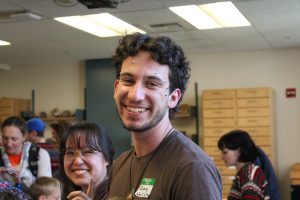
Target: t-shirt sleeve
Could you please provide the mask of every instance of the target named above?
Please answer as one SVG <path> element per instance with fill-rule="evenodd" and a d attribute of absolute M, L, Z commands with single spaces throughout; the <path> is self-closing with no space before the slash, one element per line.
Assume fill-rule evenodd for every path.
<path fill-rule="evenodd" d="M 186 165 L 182 170 L 178 176 L 177 182 L 176 182 L 174 190 L 174 197 L 171 199 L 182 200 L 187 200 L 185 199 L 194 200 L 218 200 L 222 199 L 222 183 L 221 178 L 216 168 L 212 165 L 208 163 L 202 162 L 193 162 Z"/>

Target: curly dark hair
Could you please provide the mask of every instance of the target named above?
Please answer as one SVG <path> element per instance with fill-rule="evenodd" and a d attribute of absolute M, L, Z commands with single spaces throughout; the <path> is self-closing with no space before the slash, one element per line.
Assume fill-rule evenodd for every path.
<path fill-rule="evenodd" d="M 251 138 L 247 131 L 239 130 L 233 130 L 221 136 L 221 137 L 218 142 L 218 147 L 220 150 L 224 150 L 226 148 L 232 150 L 239 150 L 240 152 L 240 156 L 238 160 L 238 161 L 243 162 L 254 162 L 256 158 L 258 155 L 258 151 L 256 146 L 254 142 Z"/>
<path fill-rule="evenodd" d="M 182 99 L 182 97 L 187 87 L 187 84 L 190 77 L 190 71 L 189 62 L 187 61 L 183 51 L 181 47 L 168 37 L 164 36 L 152 37 L 146 34 L 134 33 L 125 36 L 121 39 L 113 57 L 115 63 L 116 71 L 116 78 L 119 79 L 120 74 L 123 61 L 128 57 L 137 55 L 141 51 L 146 51 L 150 53 L 153 60 L 160 64 L 164 65 L 168 65 L 170 70 L 169 73 L 170 88 L 170 93 L 177 88 L 181 91 L 182 95 L 177 105 L 173 108 L 169 110 L 169 117 L 172 118 L 175 113 L 179 111 L 179 105 Z"/>

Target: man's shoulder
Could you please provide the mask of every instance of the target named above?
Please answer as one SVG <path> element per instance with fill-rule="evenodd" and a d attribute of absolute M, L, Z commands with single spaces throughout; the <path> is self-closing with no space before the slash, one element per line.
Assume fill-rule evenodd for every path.
<path fill-rule="evenodd" d="M 113 165 L 115 165 L 123 163 L 127 160 L 128 160 L 128 159 L 131 155 L 133 153 L 133 149 L 129 149 L 131 150 L 128 150 L 122 153 L 114 160 Z"/>

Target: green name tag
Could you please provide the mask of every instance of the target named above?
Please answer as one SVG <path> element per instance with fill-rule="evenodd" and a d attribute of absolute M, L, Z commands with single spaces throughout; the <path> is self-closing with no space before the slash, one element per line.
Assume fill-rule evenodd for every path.
<path fill-rule="evenodd" d="M 140 185 L 138 189 L 135 193 L 135 194 L 137 197 L 148 198 L 151 193 L 152 190 L 155 183 L 155 180 L 157 179 L 147 178 L 143 178 Z"/>

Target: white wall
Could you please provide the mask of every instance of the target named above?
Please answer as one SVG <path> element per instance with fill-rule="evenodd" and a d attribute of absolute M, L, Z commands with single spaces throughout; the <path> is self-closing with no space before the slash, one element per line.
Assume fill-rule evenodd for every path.
<path fill-rule="evenodd" d="M 188 55 L 189 60 L 191 61 L 192 75 L 189 88 L 184 98 L 184 102 L 194 104 L 195 99 L 193 83 L 198 81 L 199 93 L 200 96 L 203 89 L 258 87 L 264 86 L 273 88 L 275 92 L 277 152 L 279 178 L 284 200 L 290 199 L 289 194 L 289 172 L 293 164 L 300 161 L 300 102 L 299 97 L 291 99 L 285 98 L 285 88 L 292 87 L 297 88 L 299 94 L 300 82 L 300 49 L 287 49 L 283 50 L 277 50 L 246 52 L 194 55 Z M 73 111 L 77 108 L 84 108 L 83 94 L 83 90 L 85 83 L 85 79 L 83 63 L 73 62 L 24 66 L 12 66 L 11 71 L 0 71 L 0 96 L 24 98 L 31 98 L 31 90 L 34 89 L 36 93 L 36 113 L 43 111 L 50 112 L 54 107 L 63 110 L 68 109 Z M 188 125 L 188 131 L 193 133 L 195 129 L 194 123 L 189 120 L 180 120 L 183 127 Z"/>
<path fill-rule="evenodd" d="M 84 87 L 85 85 L 84 62 L 69 62 L 67 63 L 54 63 L 34 65 L 12 66 L 10 71 L 0 71 L 0 97 L 21 98 L 31 99 L 31 91 L 35 90 L 35 114 L 39 115 L 40 111 L 44 111 L 49 115 L 54 108 L 58 108 L 60 111 L 69 110 L 74 113 L 76 109 L 84 109 Z"/>

